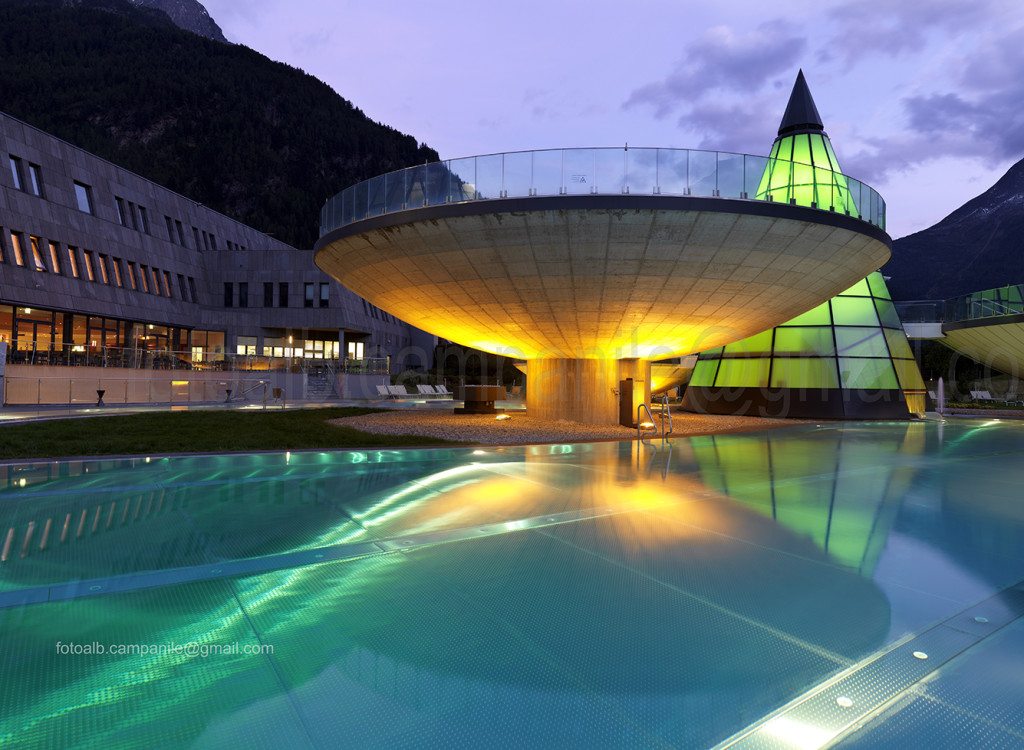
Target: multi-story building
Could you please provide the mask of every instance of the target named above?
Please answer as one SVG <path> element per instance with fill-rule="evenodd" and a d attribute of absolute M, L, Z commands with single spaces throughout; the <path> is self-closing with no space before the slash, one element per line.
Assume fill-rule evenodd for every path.
<path fill-rule="evenodd" d="M 422 332 L 367 303 L 315 267 L 311 253 L 293 247 L 0 112 L 0 156 L 6 163 L 0 171 L 0 348 L 6 348 L 6 403 L 76 401 L 83 380 L 103 378 L 108 401 L 164 400 L 160 394 L 200 400 L 224 397 L 230 372 L 288 389 L 293 398 L 307 395 L 307 375 L 312 369 L 337 375 L 330 389 L 338 395 L 370 395 L 359 374 L 373 373 L 377 383 L 392 370 L 427 366 L 431 343 Z M 102 371 L 60 369 L 74 366 Z M 85 389 L 94 400 L 97 387 Z M 235 381 L 235 393 L 246 384 Z"/>

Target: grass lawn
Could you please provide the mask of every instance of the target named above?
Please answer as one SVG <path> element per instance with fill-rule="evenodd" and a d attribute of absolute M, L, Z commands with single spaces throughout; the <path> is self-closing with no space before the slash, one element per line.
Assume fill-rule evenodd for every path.
<path fill-rule="evenodd" d="M 268 412 L 254 411 L 155 412 L 140 414 L 63 419 L 4 425 L 0 431 L 0 460 L 16 459 L 164 453 L 318 449 L 322 450 L 439 445 L 446 442 L 435 438 L 378 435 L 328 424 L 328 420 L 382 411 L 362 406 Z"/>

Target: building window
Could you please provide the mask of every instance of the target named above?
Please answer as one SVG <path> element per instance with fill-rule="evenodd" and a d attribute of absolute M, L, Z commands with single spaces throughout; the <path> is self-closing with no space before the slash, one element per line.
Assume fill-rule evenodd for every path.
<path fill-rule="evenodd" d="M 48 243 L 52 268 L 52 269 L 55 274 L 61 274 L 62 272 L 59 260 L 59 252 L 57 244 L 53 242 Z"/>
<path fill-rule="evenodd" d="M 23 239 L 21 234 L 11 230 L 10 236 L 15 263 L 20 266 L 24 266 L 23 247 Z"/>
<path fill-rule="evenodd" d="M 9 155 L 10 166 L 15 188 L 19 190 L 24 190 L 24 180 L 22 172 L 21 159 L 12 155 Z"/>
<path fill-rule="evenodd" d="M 202 233 L 204 247 L 206 251 L 210 251 L 209 236 L 204 230 Z"/>
<path fill-rule="evenodd" d="M 171 284 L 170 279 L 170 275 L 168 271 L 163 271 L 163 281 L 164 295 L 169 298 L 173 298 L 173 293 Z"/>
<path fill-rule="evenodd" d="M 150 229 L 147 212 L 144 206 L 138 205 L 138 210 L 140 222 L 140 231 L 150 235 Z"/>
<path fill-rule="evenodd" d="M 161 294 L 160 289 L 160 284 L 159 271 L 155 267 L 151 267 L 152 283 L 152 292 L 158 296 Z"/>
<path fill-rule="evenodd" d="M 39 237 L 34 236 L 30 236 L 30 244 L 32 252 L 33 268 L 37 271 L 46 272 L 47 268 L 45 264 L 41 247 L 41 241 Z"/>
<path fill-rule="evenodd" d="M 224 282 L 224 288 L 223 305 L 225 308 L 229 308 L 233 306 L 233 282 Z"/>
<path fill-rule="evenodd" d="M 239 295 L 238 306 L 241 308 L 248 308 L 248 282 L 239 282 Z"/>
<path fill-rule="evenodd" d="M 202 251 L 202 246 L 200 240 L 200 236 L 198 228 L 192 226 L 194 236 L 195 244 L 195 249 L 198 251 Z"/>
<path fill-rule="evenodd" d="M 111 263 L 116 285 L 121 288 L 123 288 L 122 262 L 120 258 L 112 258 Z"/>
<path fill-rule="evenodd" d="M 273 282 L 264 282 L 263 287 L 263 306 L 268 308 L 273 306 Z"/>
<path fill-rule="evenodd" d="M 288 307 L 288 284 L 284 282 L 280 282 L 278 288 L 278 307 Z"/>
<path fill-rule="evenodd" d="M 191 301 L 198 303 L 198 296 L 197 296 L 195 280 L 193 277 L 188 277 L 189 288 L 191 293 Z"/>
<path fill-rule="evenodd" d="M 78 181 L 74 181 L 74 187 L 78 209 L 85 213 L 94 214 L 91 187 Z"/>
<path fill-rule="evenodd" d="M 80 278 L 80 274 L 77 256 L 77 248 L 68 245 L 67 250 L 69 265 L 73 278 Z"/>
<path fill-rule="evenodd" d="M 185 236 L 181 222 L 175 219 L 175 224 L 178 237 L 179 243 L 182 247 L 186 247 L 186 243 Z"/>
<path fill-rule="evenodd" d="M 304 307 L 311 308 L 314 306 L 314 299 L 315 287 L 314 283 L 305 283 L 304 288 Z"/>
<path fill-rule="evenodd" d="M 320 283 L 319 288 L 319 307 L 324 308 L 329 307 L 329 283 Z"/>
<path fill-rule="evenodd" d="M 98 264 L 101 278 L 103 283 L 109 285 L 110 281 L 108 271 L 108 256 L 101 254 L 98 257 Z"/>
<path fill-rule="evenodd" d="M 30 185 L 32 193 L 41 198 L 45 197 L 44 195 L 43 184 L 40 167 L 37 165 L 29 163 L 29 169 Z"/>
<path fill-rule="evenodd" d="M 218 250 L 217 249 L 216 240 L 215 236 L 211 233 L 209 236 L 211 248 L 214 251 Z"/>
<path fill-rule="evenodd" d="M 140 275 L 139 273 L 142 288 L 144 292 L 149 293 L 149 283 L 148 279 L 149 271 L 148 266 L 140 264 Z"/>
<path fill-rule="evenodd" d="M 115 201 L 119 222 L 123 226 L 127 227 L 129 223 L 127 211 L 124 199 L 115 196 Z"/>
<path fill-rule="evenodd" d="M 128 277 L 131 288 L 133 291 L 137 291 L 138 289 L 136 277 L 136 272 L 135 263 L 131 261 L 127 262 L 128 273 Z"/>
<path fill-rule="evenodd" d="M 89 250 L 84 250 L 85 266 L 88 280 L 95 281 L 93 252 Z"/>
<path fill-rule="evenodd" d="M 182 300 L 187 300 L 189 299 L 185 281 L 184 275 L 178 273 L 177 278 L 179 282 L 179 288 Z"/>
<path fill-rule="evenodd" d="M 173 228 L 173 223 L 171 217 L 165 215 L 165 222 L 168 239 L 171 243 L 175 243 L 175 238 Z"/>

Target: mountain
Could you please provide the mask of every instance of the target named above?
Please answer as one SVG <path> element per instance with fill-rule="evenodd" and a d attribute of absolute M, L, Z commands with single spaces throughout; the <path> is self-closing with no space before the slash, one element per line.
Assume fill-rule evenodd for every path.
<path fill-rule="evenodd" d="M 242 45 L 225 44 L 176 28 L 164 12 L 122 0 L 0 0 L 0 86 L 4 95 L 0 106 L 5 112 L 207 206 L 299 247 L 311 247 L 317 238 L 319 211 L 325 200 L 349 185 L 379 174 L 438 159 L 437 153 L 410 136 L 372 120 L 325 84 L 302 71 L 270 59 Z"/>
<path fill-rule="evenodd" d="M 1024 159 L 1014 165 L 987 191 L 968 202 L 932 227 L 894 241 L 892 258 L 882 270 L 893 298 L 898 300 L 941 299 L 1012 284 L 1024 283 Z"/>
<path fill-rule="evenodd" d="M 207 38 L 224 43 L 228 43 L 217 23 L 212 19 L 204 6 L 196 0 L 131 0 L 135 5 L 146 6 L 164 12 L 177 27 Z"/>

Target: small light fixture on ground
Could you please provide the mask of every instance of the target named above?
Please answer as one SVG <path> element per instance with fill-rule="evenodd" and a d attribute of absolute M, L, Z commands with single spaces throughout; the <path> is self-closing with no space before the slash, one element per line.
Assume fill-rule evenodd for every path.
<path fill-rule="evenodd" d="M 500 414 L 496 416 L 495 420 L 497 421 L 501 421 L 510 420 L 511 416 L 507 414 Z"/>

